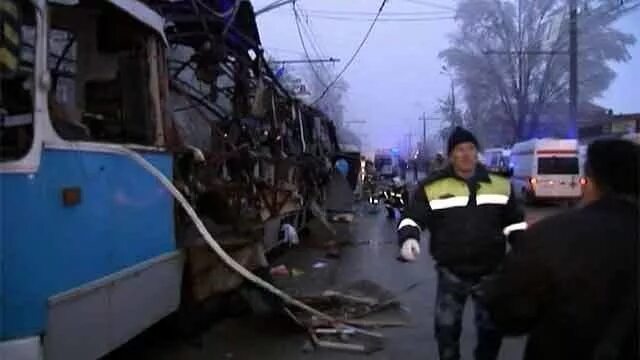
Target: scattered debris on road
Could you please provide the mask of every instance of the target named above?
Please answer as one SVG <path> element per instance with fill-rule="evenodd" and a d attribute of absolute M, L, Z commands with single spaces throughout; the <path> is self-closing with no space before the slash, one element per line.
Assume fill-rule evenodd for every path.
<path fill-rule="evenodd" d="M 277 265 L 279 266 L 272 267 L 270 271 L 270 274 L 273 276 L 288 276 L 290 275 L 289 270 L 286 266 L 287 265 Z"/>
<path fill-rule="evenodd" d="M 322 261 L 317 261 L 319 262 L 314 263 L 312 267 L 315 269 L 319 269 L 324 268 L 328 265 L 327 263 Z"/>
<path fill-rule="evenodd" d="M 368 280 L 362 280 L 350 284 L 340 289 L 329 289 L 316 296 L 299 297 L 299 300 L 335 318 L 337 322 L 330 322 L 300 311 L 296 309 L 285 309 L 285 313 L 306 330 L 310 338 L 310 342 L 303 347 L 304 352 L 319 348 L 342 351 L 347 351 L 363 353 L 370 353 L 384 349 L 384 337 L 381 333 L 370 330 L 383 327 L 398 326 L 407 326 L 409 322 L 407 310 L 402 306 L 393 293 Z"/>

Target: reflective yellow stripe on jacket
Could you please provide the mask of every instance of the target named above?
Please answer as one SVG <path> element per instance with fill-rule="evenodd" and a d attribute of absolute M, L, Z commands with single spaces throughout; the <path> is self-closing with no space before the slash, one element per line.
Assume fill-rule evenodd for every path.
<path fill-rule="evenodd" d="M 491 181 L 490 183 L 484 182 L 479 182 L 480 186 L 477 192 L 476 201 L 478 205 L 494 204 L 503 205 L 507 204 L 510 196 L 511 188 L 509 181 L 502 177 L 494 175 L 488 175 Z"/>
<path fill-rule="evenodd" d="M 432 210 L 438 210 L 456 207 L 463 207 L 467 205 L 469 201 L 469 190 L 467 184 L 460 180 L 453 178 L 445 178 L 426 185 L 424 189 L 427 199 Z"/>
<path fill-rule="evenodd" d="M 456 207 L 463 207 L 468 205 L 470 193 L 467 184 L 463 181 L 453 178 L 447 178 L 425 185 L 424 190 L 430 206 L 432 210 L 439 210 Z M 476 196 L 476 202 L 478 206 L 485 205 L 506 205 L 509 199 L 511 190 L 510 184 L 508 180 L 502 177 L 494 175 L 489 175 L 490 182 L 479 182 L 479 187 Z"/>

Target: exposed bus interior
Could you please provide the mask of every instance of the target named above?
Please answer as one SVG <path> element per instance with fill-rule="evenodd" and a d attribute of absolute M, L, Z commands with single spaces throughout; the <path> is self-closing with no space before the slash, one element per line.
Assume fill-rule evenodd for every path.
<path fill-rule="evenodd" d="M 73 6 L 51 6 L 51 27 L 49 33 L 49 48 L 48 65 L 52 75 L 52 87 L 49 99 L 50 117 L 55 130 L 63 139 L 115 143 L 127 143 L 145 145 L 154 145 L 156 141 L 156 127 L 158 114 L 154 114 L 153 98 L 158 90 L 150 84 L 157 55 L 152 57 L 155 39 L 148 28 L 111 4 L 84 0 Z"/>
<path fill-rule="evenodd" d="M 381 156 L 376 155 L 374 159 L 374 164 L 377 171 L 379 175 L 391 175 L 393 172 L 393 161 L 391 157 Z"/>
<path fill-rule="evenodd" d="M 0 72 L 0 162 L 11 161 L 20 159 L 28 153 L 32 145 L 34 132 L 33 121 L 33 94 L 34 82 L 33 53 L 28 51 L 29 47 L 33 48 L 35 39 L 35 15 L 31 6 L 24 4 L 20 10 L 21 25 L 4 17 L 0 22 L 3 29 L 10 27 L 20 32 L 20 40 L 16 45 L 6 34 L 4 29 L 0 36 L 0 40 L 3 51 L 3 61 L 16 61 L 17 69 L 11 70 L 4 68 Z"/>

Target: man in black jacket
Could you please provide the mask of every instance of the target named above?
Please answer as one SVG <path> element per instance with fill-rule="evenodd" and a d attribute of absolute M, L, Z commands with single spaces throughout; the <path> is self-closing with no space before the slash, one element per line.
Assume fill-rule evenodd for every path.
<path fill-rule="evenodd" d="M 500 275 L 479 287 L 478 294 L 482 302 L 486 304 L 495 323 L 507 334 L 516 335 L 529 334 L 525 355 L 526 360 L 582 359 L 589 360 L 638 359 L 638 269 L 639 210 L 638 203 L 640 149 L 638 145 L 622 140 L 606 140 L 593 143 L 588 149 L 586 167 L 587 182 L 583 190 L 585 207 L 541 221 L 526 231 L 511 252 Z"/>
<path fill-rule="evenodd" d="M 398 228 L 401 256 L 408 261 L 413 261 L 420 250 L 419 242 L 421 229 L 428 228 L 430 235 L 430 251 L 437 263 L 438 283 L 435 316 L 435 330 L 441 360 L 456 360 L 460 358 L 459 344 L 464 306 L 473 289 L 483 278 L 492 275 L 501 263 L 506 253 L 506 240 L 509 235 L 514 236 L 526 228 L 523 211 L 517 206 L 509 181 L 501 176 L 490 174 L 478 161 L 478 142 L 471 133 L 461 128 L 456 128 L 448 141 L 449 166 L 434 173 L 419 186 L 408 209 Z M 485 309 L 476 302 L 475 310 L 478 339 L 475 355 L 476 360 L 493 360 L 497 358 L 502 338 L 491 322 Z"/>

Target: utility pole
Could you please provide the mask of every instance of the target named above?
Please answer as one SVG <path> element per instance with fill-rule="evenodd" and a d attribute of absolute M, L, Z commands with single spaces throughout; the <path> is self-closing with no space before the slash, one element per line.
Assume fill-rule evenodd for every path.
<path fill-rule="evenodd" d="M 435 117 L 427 117 L 425 113 L 423 112 L 422 116 L 418 119 L 423 123 L 422 145 L 423 149 L 420 150 L 423 151 L 426 147 L 426 141 L 427 125 L 426 127 L 427 121 L 439 121 L 442 119 Z"/>
<path fill-rule="evenodd" d="M 463 125 L 461 124 L 456 124 L 456 109 L 455 92 L 454 81 L 452 77 L 451 79 L 451 99 L 452 103 L 451 114 L 452 118 L 454 121 L 454 125 Z"/>
<path fill-rule="evenodd" d="M 570 60 L 570 90 L 569 88 L 570 96 L 570 115 L 569 124 L 573 135 L 577 137 L 577 123 L 578 89 L 578 51 L 577 8 L 577 0 L 570 0 L 570 42 L 569 46 Z"/>
<path fill-rule="evenodd" d="M 421 119 L 423 123 L 423 128 L 422 145 L 423 149 L 422 150 L 426 147 L 426 123 L 427 119 L 426 118 L 426 114 L 423 112 Z"/>
<path fill-rule="evenodd" d="M 412 151 L 412 139 L 413 135 L 410 131 L 407 135 L 408 139 L 408 148 L 407 157 L 408 159 L 411 155 Z"/>
<path fill-rule="evenodd" d="M 451 111 L 451 119 L 455 119 L 454 120 L 455 123 L 456 106 L 455 93 L 455 87 L 454 78 L 452 74 L 449 70 L 446 65 L 443 65 L 440 72 L 442 74 L 449 76 L 450 80 L 450 90 L 451 108 L 450 113 Z M 460 124 L 454 123 L 454 127 L 455 126 L 458 125 L 462 125 Z"/>

